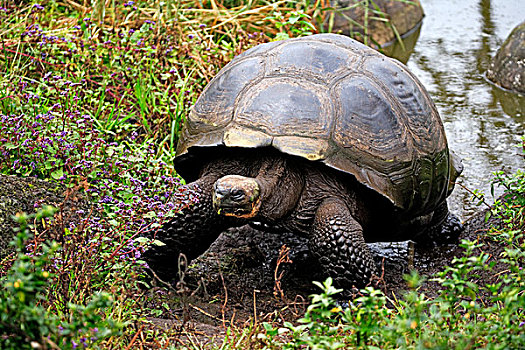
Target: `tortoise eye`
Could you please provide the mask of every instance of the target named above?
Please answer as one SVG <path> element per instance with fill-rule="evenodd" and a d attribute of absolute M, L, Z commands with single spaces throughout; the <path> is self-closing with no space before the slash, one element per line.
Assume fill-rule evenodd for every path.
<path fill-rule="evenodd" d="M 242 190 L 238 189 L 235 189 L 231 191 L 231 197 L 234 199 L 242 199 L 244 196 L 244 192 Z"/>

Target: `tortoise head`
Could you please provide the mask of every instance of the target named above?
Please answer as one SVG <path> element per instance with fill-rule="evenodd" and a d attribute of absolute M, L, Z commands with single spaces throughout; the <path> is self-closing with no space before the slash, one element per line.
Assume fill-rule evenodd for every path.
<path fill-rule="evenodd" d="M 251 218 L 257 215 L 260 204 L 260 187 L 256 180 L 252 178 L 236 175 L 227 175 L 217 180 L 214 185 L 212 194 L 214 210 L 221 215 L 232 216 L 240 218 Z"/>

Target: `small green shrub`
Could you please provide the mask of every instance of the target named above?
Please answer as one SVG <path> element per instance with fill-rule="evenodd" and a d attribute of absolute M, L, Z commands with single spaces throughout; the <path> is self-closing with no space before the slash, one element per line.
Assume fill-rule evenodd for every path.
<path fill-rule="evenodd" d="M 311 295 L 312 300 L 304 316 L 297 321 L 300 325 L 294 325 L 289 322 L 284 322 L 283 327 L 277 328 L 268 322 L 262 323 L 266 334 L 260 334 L 259 339 L 265 341 L 270 348 L 297 349 L 305 346 L 312 349 L 337 349 L 345 345 L 338 341 L 338 333 L 340 332 L 339 321 L 341 308 L 337 305 L 333 296 L 342 291 L 333 287 L 333 280 L 329 278 L 322 283 L 318 282 L 312 282 L 322 290 L 321 294 L 317 294 Z M 282 341 L 290 338 L 292 341 Z"/>
<path fill-rule="evenodd" d="M 274 11 L 271 16 L 266 17 L 265 19 L 275 21 L 275 27 L 280 31 L 275 35 L 274 40 L 286 40 L 292 37 L 298 37 L 310 35 L 317 31 L 315 27 L 310 21 L 312 17 L 305 13 L 304 10 L 301 9 L 297 11 L 286 12 L 284 15 L 281 11 Z"/>
<path fill-rule="evenodd" d="M 0 279 L 1 286 L 0 295 L 0 348 L 5 349 L 58 349 L 93 348 L 104 339 L 121 333 L 124 325 L 106 316 L 106 312 L 113 307 L 113 297 L 105 292 L 97 292 L 83 305 L 69 303 L 67 307 L 66 318 L 61 318 L 45 307 L 46 292 L 54 277 L 52 264 L 60 247 L 56 242 L 43 244 L 41 253 L 32 256 L 24 252 L 26 243 L 30 237 L 28 221 L 35 216 L 22 214 L 15 217 L 21 228 L 12 243 L 16 248 L 17 257 L 12 267 L 8 270 L 7 275 Z M 54 209 L 47 207 L 36 214 L 37 221 L 53 215 Z"/>

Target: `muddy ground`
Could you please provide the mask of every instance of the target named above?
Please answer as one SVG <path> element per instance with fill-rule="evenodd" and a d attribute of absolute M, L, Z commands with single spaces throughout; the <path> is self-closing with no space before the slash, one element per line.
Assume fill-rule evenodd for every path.
<path fill-rule="evenodd" d="M 225 231 L 204 255 L 193 261 L 182 276 L 182 282 L 172 281 L 169 294 L 151 289 L 152 305 L 166 303 L 170 308 L 163 307 L 163 315 L 150 318 L 156 327 L 176 328 L 186 335 L 190 334 L 194 342 L 208 342 L 210 336 L 215 336 L 218 342 L 224 335 L 225 327 L 232 322 L 238 325 L 247 324 L 255 319 L 262 321 L 280 320 L 293 321 L 302 316 L 308 304 L 308 296 L 319 291 L 310 281 L 323 281 L 326 277 L 309 251 L 306 240 L 290 234 L 278 234 L 259 231 L 248 226 Z M 408 287 L 402 276 L 414 268 L 422 276 L 429 277 L 451 263 L 454 257 L 462 255 L 462 249 L 456 244 L 428 247 L 414 246 L 406 242 L 389 245 L 370 245 L 383 274 L 375 283 L 387 296 L 399 298 Z M 464 222 L 465 228 L 458 239 L 477 240 L 484 243 L 483 250 L 491 255 L 491 259 L 496 259 L 504 248 L 484 237 L 494 219 L 486 223 L 484 211 Z M 437 284 L 427 280 L 419 289 L 429 297 L 438 293 Z M 495 270 L 481 277 L 488 282 L 495 278 L 495 273 L 504 267 L 496 266 Z M 283 245 L 289 248 L 288 254 L 280 254 Z M 411 248 L 414 252 L 413 261 L 409 257 Z"/>

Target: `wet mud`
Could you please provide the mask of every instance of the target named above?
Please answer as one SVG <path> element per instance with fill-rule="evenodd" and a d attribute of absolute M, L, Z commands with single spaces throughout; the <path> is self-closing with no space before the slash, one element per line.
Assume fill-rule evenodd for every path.
<path fill-rule="evenodd" d="M 308 248 L 307 240 L 288 233 L 272 233 L 260 231 L 248 226 L 225 231 L 203 255 L 193 261 L 176 280 L 170 282 L 170 292 L 151 290 L 152 303 L 164 303 L 169 305 L 161 316 L 149 318 L 158 329 L 175 328 L 181 331 L 181 336 L 197 337 L 206 342 L 220 340 L 229 324 L 244 325 L 255 322 L 281 320 L 294 321 L 306 311 L 310 294 L 320 292 L 310 281 L 323 281 L 326 277 Z M 419 289 L 431 298 L 439 293 L 439 284 L 430 280 L 433 274 L 443 270 L 444 266 L 451 264 L 454 257 L 463 255 L 463 249 L 457 243 L 424 247 L 402 242 L 369 245 L 382 272 L 382 276 L 374 282 L 376 287 L 383 290 L 387 296 L 399 298 L 408 288 L 403 275 L 414 269 L 426 279 Z M 497 259 L 504 247 L 488 239 L 486 234 L 495 221 L 484 222 L 485 212 L 480 212 L 465 222 L 465 228 L 458 240 L 466 239 L 485 243 L 481 249 L 491 255 L 491 260 Z M 504 266 L 496 265 L 493 271 L 481 275 L 482 282 L 490 283 Z"/>

